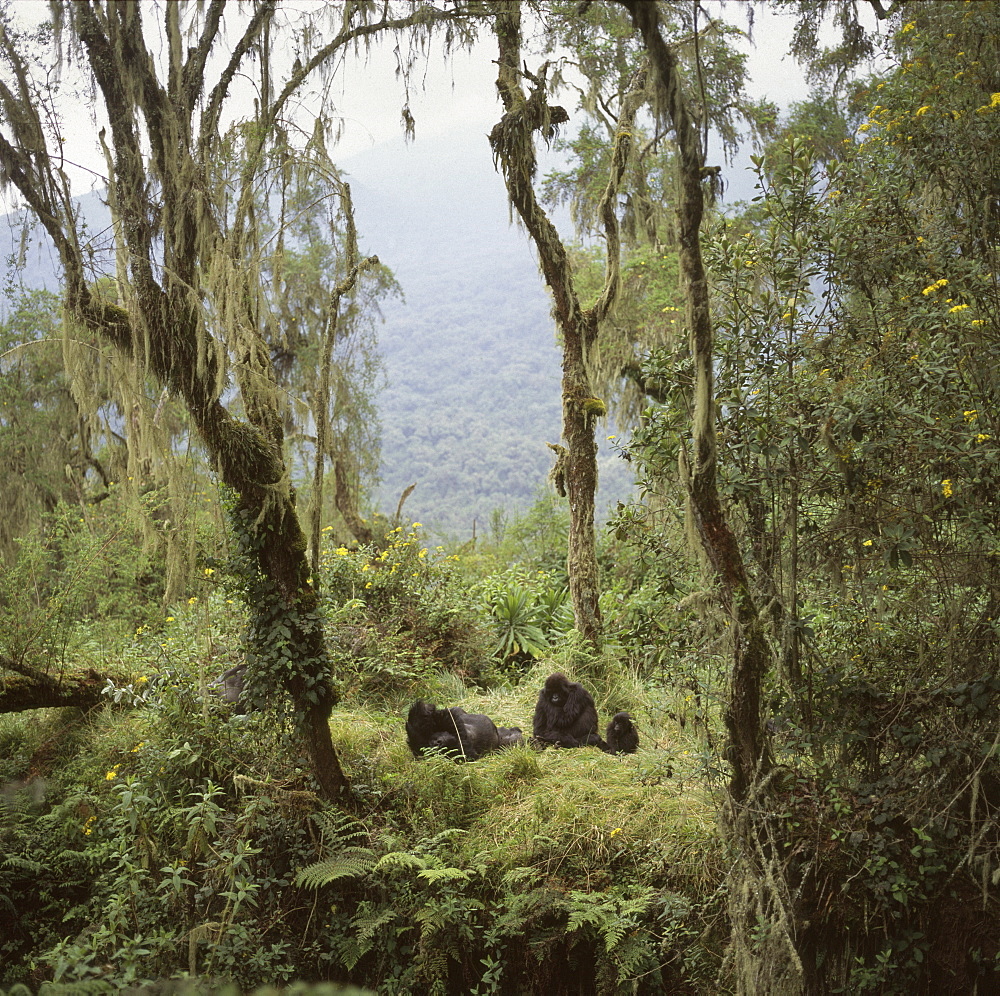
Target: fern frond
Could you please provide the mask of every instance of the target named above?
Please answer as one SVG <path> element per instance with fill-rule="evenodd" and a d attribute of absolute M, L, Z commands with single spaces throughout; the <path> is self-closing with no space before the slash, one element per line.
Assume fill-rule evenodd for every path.
<path fill-rule="evenodd" d="M 328 846 L 355 842 L 360 839 L 367 839 L 368 835 L 364 827 L 357 822 L 355 818 L 332 809 L 318 811 L 312 814 L 312 818 Z"/>
<path fill-rule="evenodd" d="M 418 873 L 418 877 L 432 883 L 440 881 L 470 881 L 473 877 L 469 872 L 462 869 L 450 867 L 443 868 L 427 868 L 422 870 Z"/>
<path fill-rule="evenodd" d="M 317 889 L 339 879 L 355 877 L 367 874 L 375 867 L 377 859 L 375 852 L 368 848 L 358 847 L 347 847 L 329 857 L 313 863 L 300 870 L 297 874 L 295 880 L 296 885 L 306 888 Z"/>
<path fill-rule="evenodd" d="M 428 866 L 426 860 L 409 852 L 390 852 L 382 857 L 375 866 L 375 871 L 395 871 L 403 869 L 416 869 L 421 870 Z"/>
<path fill-rule="evenodd" d="M 348 971 L 352 971 L 360 960 L 373 948 L 375 938 L 382 928 L 391 924 L 398 918 L 394 910 L 383 908 L 374 914 L 372 905 L 364 902 L 360 908 L 364 911 L 352 919 L 351 924 L 352 930 L 347 935 L 331 938 L 338 959 Z"/>
<path fill-rule="evenodd" d="M 39 874 L 43 872 L 45 866 L 38 862 L 12 855 L 0 862 L 0 869 L 14 869 L 34 874 Z"/>

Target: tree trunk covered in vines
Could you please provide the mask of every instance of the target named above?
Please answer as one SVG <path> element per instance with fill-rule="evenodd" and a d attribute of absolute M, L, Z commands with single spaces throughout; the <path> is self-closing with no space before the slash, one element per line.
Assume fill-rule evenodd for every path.
<path fill-rule="evenodd" d="M 603 623 L 599 604 L 600 588 L 594 521 L 596 487 L 598 479 L 596 433 L 597 420 L 607 412 L 603 401 L 594 397 L 588 361 L 619 288 L 619 242 L 617 212 L 617 195 L 631 148 L 632 126 L 644 92 L 645 76 L 640 73 L 623 99 L 608 178 L 600 208 L 607 248 L 605 283 L 600 297 L 591 308 L 581 308 L 568 256 L 557 230 L 539 204 L 533 186 L 537 164 L 534 145 L 536 132 L 548 142 L 569 116 L 562 107 L 547 104 L 545 65 L 534 75 L 521 62 L 520 3 L 510 1 L 496 5 L 495 30 L 499 48 L 497 88 L 506 112 L 489 135 L 494 157 L 503 174 L 510 201 L 537 248 L 541 270 L 553 297 L 553 311 L 562 343 L 562 432 L 565 446 L 552 446 L 558 455 L 554 476 L 558 492 L 568 498 L 570 511 L 567 569 L 576 627 L 588 642 L 599 648 L 603 641 Z M 526 97 L 521 79 L 529 81 L 530 91 Z"/>
<path fill-rule="evenodd" d="M 353 14 L 337 35 L 296 67 L 276 98 L 264 84 L 255 128 L 246 132 L 246 151 L 235 208 L 220 174 L 219 122 L 231 87 L 251 56 L 268 72 L 270 24 L 277 7 L 273 0 L 255 4 L 227 42 L 214 87 L 205 82 L 212 55 L 221 48 L 227 4 L 222 0 L 185 7 L 195 18 L 182 18 L 181 6 L 83 0 L 52 7 L 57 20 L 51 52 L 54 65 L 74 50 L 89 72 L 109 123 L 99 136 L 107 160 L 108 192 L 116 242 L 119 303 L 108 299 L 88 281 L 89 268 L 67 179 L 61 171 L 61 149 L 49 150 L 46 124 L 53 119 L 47 86 L 33 77 L 37 54 L 6 23 L 0 26 L 0 50 L 7 66 L 0 87 L 0 180 L 15 187 L 54 242 L 64 271 L 66 312 L 131 363 L 141 379 L 149 375 L 183 401 L 222 482 L 234 493 L 233 519 L 238 540 L 251 565 L 251 650 L 262 680 L 282 684 L 291 697 L 322 795 L 341 796 L 350 788 L 332 743 L 328 719 L 335 702 L 306 545 L 284 456 L 282 409 L 264 329 L 267 297 L 249 261 L 255 248 L 252 198 L 266 143 L 289 99 L 314 71 L 347 45 L 383 31 L 448 19 L 453 15 L 421 6 L 402 19 Z M 165 54 L 148 48 L 142 18 L 151 11 L 161 15 Z M 246 418 L 235 418 L 222 403 L 232 366 Z"/>
<path fill-rule="evenodd" d="M 773 661 L 736 537 L 727 523 L 717 484 L 716 417 L 714 395 L 714 336 L 707 279 L 701 254 L 700 227 L 704 210 L 703 180 L 704 154 L 698 130 L 682 94 L 677 59 L 660 34 L 657 5 L 636 0 L 621 0 L 643 38 L 657 83 L 657 112 L 671 124 L 677 142 L 679 183 L 677 211 L 680 267 L 686 302 L 686 315 L 695 370 L 695 401 L 690 455 L 682 449 L 682 473 L 686 483 L 691 518 L 716 577 L 732 630 L 733 663 L 725 722 L 730 736 L 730 759 L 734 769 L 730 789 L 734 801 L 743 801 L 752 783 L 770 767 L 769 747 L 764 736 L 761 709 L 761 684 Z"/>

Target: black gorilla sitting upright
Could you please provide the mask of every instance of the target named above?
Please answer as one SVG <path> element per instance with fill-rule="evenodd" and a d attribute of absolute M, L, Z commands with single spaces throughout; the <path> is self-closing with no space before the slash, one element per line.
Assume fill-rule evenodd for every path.
<path fill-rule="evenodd" d="M 439 709 L 433 704 L 418 700 L 410 707 L 406 722 L 407 741 L 415 757 L 419 757 L 429 748 L 437 748 L 461 758 L 471 761 L 499 748 L 501 743 L 497 728 L 490 718 L 482 714 L 469 714 L 459 707 Z"/>
<path fill-rule="evenodd" d="M 547 678 L 538 698 L 533 719 L 533 735 L 536 740 L 546 744 L 569 748 L 589 746 L 607 747 L 598 735 L 598 716 L 593 698 L 579 683 L 571 682 L 561 673 L 556 672 Z"/>
<path fill-rule="evenodd" d="M 607 748 L 609 753 L 618 754 L 631 754 L 637 752 L 639 740 L 638 732 L 628 712 L 621 711 L 617 713 L 608 725 L 606 732 Z"/>
<path fill-rule="evenodd" d="M 536 741 L 561 747 L 573 747 L 594 746 L 608 753 L 634 753 L 638 747 L 638 733 L 628 712 L 618 712 L 606 728 L 607 743 L 598 735 L 598 716 L 593 697 L 578 683 L 569 681 L 565 675 L 557 672 L 548 677 L 538 697 L 533 720 L 533 734 Z"/>

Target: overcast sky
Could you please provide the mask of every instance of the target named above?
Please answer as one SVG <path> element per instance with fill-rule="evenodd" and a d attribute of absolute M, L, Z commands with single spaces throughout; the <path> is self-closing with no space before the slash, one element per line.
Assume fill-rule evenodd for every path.
<path fill-rule="evenodd" d="M 465 133 L 477 139 L 488 131 L 500 114 L 495 89 L 495 43 L 489 37 L 474 50 L 454 53 L 446 60 L 437 44 L 411 83 L 409 103 L 417 124 L 417 140 Z M 331 93 L 345 127 L 334 156 L 342 161 L 387 142 L 394 147 L 401 132 L 400 113 L 403 100 L 400 82 L 395 75 L 394 42 L 375 47 L 366 60 L 346 61 Z M 783 107 L 808 95 L 802 72 L 788 53 L 793 18 L 767 5 L 756 7 L 753 47 L 748 43 L 751 95 L 766 97 Z M 68 147 L 74 160 L 98 173 L 103 171 L 102 159 L 94 147 L 94 131 L 85 114 L 70 109 L 65 122 Z M 706 0 L 704 7 L 745 30 L 747 5 L 740 0 L 731 0 L 723 6 L 716 0 Z M 17 0 L 13 7 L 19 19 L 36 23 L 48 14 L 46 0 Z M 80 173 L 81 193 L 94 183 Z M 300 0 L 291 7 L 302 9 L 315 0 Z M 139 0 L 152 7 L 150 0 Z"/>
<path fill-rule="evenodd" d="M 417 123 L 417 137 L 438 137 L 464 129 L 471 134 L 486 134 L 499 117 L 499 102 L 495 90 L 495 42 L 488 37 L 474 51 L 454 53 L 446 62 L 439 48 L 427 60 L 425 73 L 414 81 L 409 103 Z M 394 78 L 395 61 L 390 44 L 375 50 L 366 64 L 348 65 L 333 93 L 345 121 L 345 130 L 338 147 L 339 156 L 346 159 L 363 150 L 397 138 L 400 134 L 400 87 Z M 749 55 L 750 93 L 754 98 L 767 97 L 785 109 L 791 101 L 803 99 L 809 92 L 802 72 L 788 52 L 794 19 L 770 6 L 759 6 L 755 12 L 754 45 L 744 42 Z M 747 4 L 731 0 L 723 7 L 715 0 L 709 0 L 704 6 L 745 31 Z"/>

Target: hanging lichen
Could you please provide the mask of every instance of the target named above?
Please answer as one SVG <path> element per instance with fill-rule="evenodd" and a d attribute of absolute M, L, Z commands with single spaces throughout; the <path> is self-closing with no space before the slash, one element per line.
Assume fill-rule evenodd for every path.
<path fill-rule="evenodd" d="M 617 213 L 618 190 L 630 155 L 635 115 L 645 99 L 645 73 L 636 73 L 621 100 L 611 162 L 599 210 L 605 238 L 605 280 L 595 303 L 587 309 L 580 306 L 572 261 L 556 229 L 540 205 L 532 183 L 536 171 L 535 134 L 549 142 L 566 117 L 564 109 L 547 105 L 547 63 L 532 74 L 521 59 L 520 5 L 501 5 L 494 22 L 499 48 L 497 87 L 506 111 L 489 136 L 495 160 L 505 179 L 510 203 L 531 236 L 538 253 L 540 266 L 553 297 L 553 311 L 562 346 L 563 445 L 551 477 L 558 491 L 569 498 L 570 518 L 567 570 L 577 628 L 591 644 L 600 647 L 603 637 L 594 519 L 597 470 L 595 431 L 599 405 L 590 383 L 589 361 L 620 286 L 620 244 Z M 522 82 L 530 84 L 526 97 Z"/>

